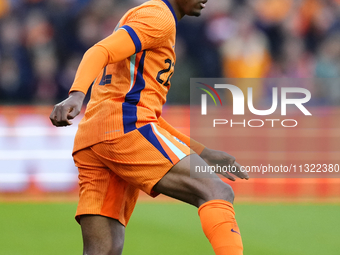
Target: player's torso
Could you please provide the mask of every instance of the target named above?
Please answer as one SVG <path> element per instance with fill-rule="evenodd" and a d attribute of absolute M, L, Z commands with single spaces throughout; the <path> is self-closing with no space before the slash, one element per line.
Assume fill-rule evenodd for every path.
<path fill-rule="evenodd" d="M 170 87 L 170 79 L 174 71 L 175 61 L 175 43 L 176 33 L 174 28 L 174 33 L 158 47 L 150 50 L 143 50 L 122 61 L 107 65 L 98 76 L 95 81 L 92 88 L 91 99 L 88 105 L 84 118 L 80 124 L 80 128 L 88 126 L 93 118 L 98 123 L 93 123 L 94 135 L 99 135 L 98 140 L 108 140 L 117 137 L 151 122 L 156 122 L 162 111 L 162 107 L 166 100 L 166 96 Z M 131 10 L 123 16 L 116 28 L 123 26 L 135 9 L 143 7 L 143 5 Z"/>

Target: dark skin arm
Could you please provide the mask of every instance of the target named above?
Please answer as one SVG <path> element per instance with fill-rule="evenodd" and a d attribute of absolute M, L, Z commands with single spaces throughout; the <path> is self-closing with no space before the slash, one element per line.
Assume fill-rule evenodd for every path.
<path fill-rule="evenodd" d="M 63 101 L 55 105 L 53 110 L 51 114 L 50 115 L 50 119 L 53 125 L 59 127 L 68 126 L 73 124 L 70 120 L 74 119 L 80 112 L 82 107 L 85 96 L 86 95 L 82 92 L 78 91 L 72 91 L 69 95 L 69 97 Z"/>

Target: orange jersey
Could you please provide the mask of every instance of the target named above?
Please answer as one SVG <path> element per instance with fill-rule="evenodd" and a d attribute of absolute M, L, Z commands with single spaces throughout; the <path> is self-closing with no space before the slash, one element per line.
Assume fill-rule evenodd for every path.
<path fill-rule="evenodd" d="M 175 55 L 174 51 L 177 19 L 171 5 L 165 0 L 152 0 L 128 11 L 122 18 L 116 28 L 117 32 L 124 29 L 129 35 L 128 39 L 133 41 L 135 48 L 135 53 L 129 57 L 114 63 L 110 63 L 105 66 L 94 82 L 92 89 L 91 99 L 88 105 L 84 118 L 81 120 L 75 140 L 74 152 L 105 140 L 111 140 L 147 124 L 148 123 L 157 122 L 161 114 L 163 105 L 166 101 L 166 96 L 170 87 L 170 78 L 173 74 L 175 62 Z M 106 45 L 109 41 L 98 42 L 98 45 L 107 49 Z M 77 90 L 75 85 L 70 90 Z"/>

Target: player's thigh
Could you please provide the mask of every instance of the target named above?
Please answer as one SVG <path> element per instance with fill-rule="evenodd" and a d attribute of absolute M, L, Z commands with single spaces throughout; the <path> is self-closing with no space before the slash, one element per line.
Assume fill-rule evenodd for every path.
<path fill-rule="evenodd" d="M 74 160 L 79 171 L 79 184 L 80 188 L 79 197 L 79 201 L 76 214 L 76 218 L 78 223 L 81 215 L 99 215 L 116 219 L 126 226 L 134 209 L 139 194 L 139 190 L 125 181 L 113 172 L 99 160 L 89 147 L 75 153 Z"/>
<path fill-rule="evenodd" d="M 190 167 L 199 166 L 207 166 L 206 162 L 196 154 L 192 154 L 183 159 L 174 166 L 171 169 L 154 187 L 155 191 L 193 205 L 197 207 L 208 201 L 218 199 L 226 200 L 233 203 L 234 195 L 232 188 L 221 180 L 215 173 L 200 173 L 200 178 L 194 178 L 190 177 Z"/>
<path fill-rule="evenodd" d="M 159 194 L 153 190 L 154 185 L 175 165 L 182 159 L 191 153 L 193 153 L 190 148 L 181 142 L 159 126 L 152 123 L 143 126 L 115 139 L 97 144 L 90 148 L 102 162 L 123 179 L 130 184 L 142 190 L 149 195 L 154 197 Z"/>
<path fill-rule="evenodd" d="M 125 226 L 121 224 L 118 220 L 110 218 L 97 215 L 80 215 L 80 221 L 83 239 L 84 245 L 84 254 L 90 255 L 94 254 L 95 255 L 107 254 L 114 255 L 119 255 L 122 253 L 124 241 L 125 231 Z"/>

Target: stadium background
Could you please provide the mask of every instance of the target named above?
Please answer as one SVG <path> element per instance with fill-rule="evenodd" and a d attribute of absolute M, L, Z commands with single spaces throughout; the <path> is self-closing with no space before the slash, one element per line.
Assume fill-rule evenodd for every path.
<path fill-rule="evenodd" d="M 72 218 L 75 210 L 77 195 L 77 171 L 70 157 L 76 126 L 58 129 L 51 126 L 48 119 L 53 104 L 65 98 L 82 55 L 93 44 L 111 33 L 122 15 L 126 10 L 143 1 L 103 0 L 0 0 L 0 230 L 0 255 L 21 254 L 81 254 L 80 229 Z M 201 18 L 184 18 L 178 26 L 176 71 L 172 79 L 172 86 L 164 112 L 164 117 L 183 132 L 189 133 L 189 77 L 280 78 L 338 78 L 340 70 L 340 0 L 210 0 Z M 232 184 L 236 193 L 236 210 L 245 245 L 245 254 L 339 254 L 340 246 L 338 242 L 340 220 L 338 219 L 340 187 L 338 179 L 285 179 L 256 179 Z M 204 236 L 195 209 L 163 198 L 152 200 L 142 194 L 127 231 L 125 254 L 213 254 Z M 314 147 L 329 153 L 325 153 L 326 158 L 339 159 L 339 129 L 334 129 L 329 133 L 330 127 L 339 127 L 340 84 L 330 83 L 308 88 L 316 99 L 317 106 L 326 109 L 323 119 L 313 136 L 320 138 Z M 270 100 L 271 85 L 257 84 L 255 98 L 265 101 Z M 270 142 L 271 136 L 264 134 L 247 134 L 243 138 L 260 136 Z M 239 142 L 237 148 L 231 148 L 230 153 L 253 145 Z M 288 143 L 281 143 L 283 152 L 291 150 Z M 297 138 L 281 135 L 281 139 L 291 141 Z"/>

